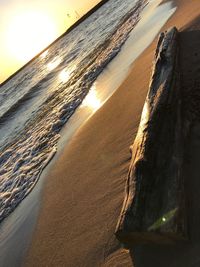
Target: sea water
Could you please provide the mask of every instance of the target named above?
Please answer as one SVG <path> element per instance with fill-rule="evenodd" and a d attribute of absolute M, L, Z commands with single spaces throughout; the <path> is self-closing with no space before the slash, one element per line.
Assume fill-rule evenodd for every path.
<path fill-rule="evenodd" d="M 135 26 L 139 20 L 140 14 L 146 3 L 146 0 L 110 0 L 73 30 L 65 35 L 19 72 L 11 79 L 0 87 L 0 221 L 2 221 L 22 200 L 32 190 L 39 178 L 42 171 L 57 151 L 57 144 L 60 137 L 60 131 L 86 96 L 92 85 L 99 75 L 110 61 L 116 56 L 127 39 L 131 31 Z"/>

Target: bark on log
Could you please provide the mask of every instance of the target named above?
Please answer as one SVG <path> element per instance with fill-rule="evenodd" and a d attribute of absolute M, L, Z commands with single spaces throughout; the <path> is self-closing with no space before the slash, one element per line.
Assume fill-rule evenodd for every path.
<path fill-rule="evenodd" d="M 155 55 L 155 61 L 149 89 L 145 102 L 137 135 L 132 148 L 132 158 L 126 185 L 126 193 L 121 213 L 116 230 L 116 236 L 123 244 L 130 245 L 141 243 L 174 243 L 174 242 L 187 239 L 187 227 L 185 214 L 185 206 L 184 181 L 182 175 L 183 143 L 181 112 L 181 100 L 178 55 L 178 32 L 176 28 L 172 28 L 166 32 L 160 34 Z"/>

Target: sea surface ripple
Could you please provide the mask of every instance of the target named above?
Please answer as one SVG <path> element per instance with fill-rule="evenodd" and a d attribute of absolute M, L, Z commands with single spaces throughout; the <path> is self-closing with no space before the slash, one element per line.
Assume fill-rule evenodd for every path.
<path fill-rule="evenodd" d="M 141 11 L 146 3 L 146 0 L 110 0 L 77 27 L 60 39 L 18 73 L 6 83 L 0 87 L 0 222 L 13 211 L 18 204 L 22 201 L 33 188 L 38 180 L 42 171 L 57 151 L 57 144 L 60 137 L 59 133 L 63 126 L 69 119 L 87 94 L 96 79 L 106 66 L 118 53 L 132 30 L 138 22 Z"/>

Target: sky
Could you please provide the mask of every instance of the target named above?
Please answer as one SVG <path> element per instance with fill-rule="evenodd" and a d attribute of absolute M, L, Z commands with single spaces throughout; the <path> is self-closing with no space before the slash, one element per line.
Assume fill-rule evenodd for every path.
<path fill-rule="evenodd" d="M 101 0 L 0 0 L 0 83 L 9 77 L 13 73 L 27 62 L 59 36 L 77 20 L 78 16 L 81 16 L 98 3 Z"/>

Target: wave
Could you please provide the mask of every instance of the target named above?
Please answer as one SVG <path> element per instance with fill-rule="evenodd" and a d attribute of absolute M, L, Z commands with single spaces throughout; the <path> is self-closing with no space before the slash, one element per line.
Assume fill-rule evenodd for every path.
<path fill-rule="evenodd" d="M 78 64 L 76 69 L 65 83 L 57 84 L 56 88 L 47 94 L 39 108 L 30 118 L 23 129 L 12 142 L 8 143 L 4 148 L 0 157 L 0 221 L 2 221 L 27 195 L 33 188 L 38 180 L 42 171 L 56 152 L 57 148 L 57 144 L 60 137 L 59 132 L 81 103 L 89 91 L 91 86 L 98 76 L 112 59 L 118 54 L 122 46 L 127 39 L 130 32 L 138 22 L 140 13 L 147 1 L 139 1 L 130 12 L 123 17 L 115 30 L 111 32 L 105 41 L 99 45 Z M 51 84 L 51 78 L 57 74 L 61 67 L 65 68 L 65 64 L 62 62 L 51 72 L 42 79 L 19 99 L 1 116 L 0 123 L 5 123 L 9 119 L 10 115 L 19 110 L 21 106 L 33 99 L 36 95 L 39 97 L 44 88 L 46 83 Z"/>

